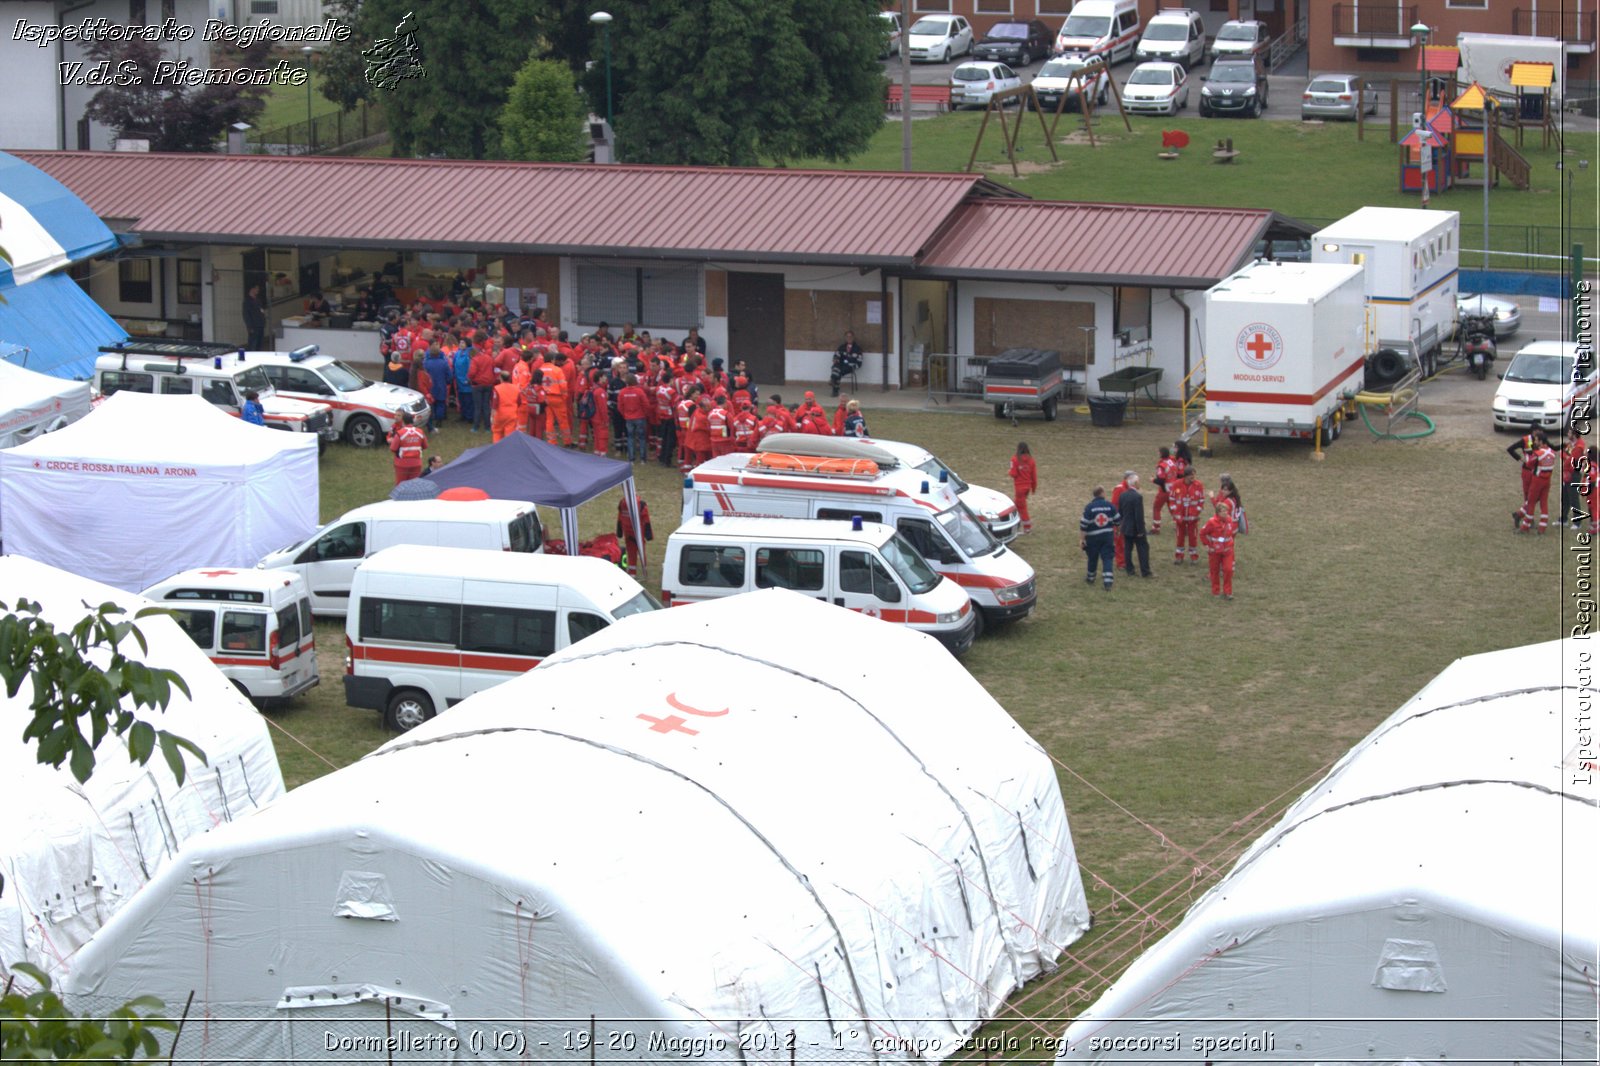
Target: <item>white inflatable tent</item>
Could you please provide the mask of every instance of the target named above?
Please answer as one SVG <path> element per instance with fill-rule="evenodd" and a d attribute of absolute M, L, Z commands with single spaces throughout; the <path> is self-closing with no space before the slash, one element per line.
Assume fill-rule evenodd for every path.
<path fill-rule="evenodd" d="M 0 537 L 6 549 L 133 592 L 176 573 L 199 566 L 253 566 L 267 553 L 310 535 L 318 526 L 318 442 L 314 435 L 271 430 L 241 422 L 196 396 L 149 395 L 120 391 L 70 427 L 0 452 Z"/>
<path fill-rule="evenodd" d="M 279 797 L 284 791 L 279 765 L 262 717 L 169 617 L 151 617 L 138 621 L 149 651 L 141 655 L 131 640 L 122 648 L 128 657 L 175 670 L 189 685 L 190 697 L 176 692 L 165 713 L 140 712 L 160 727 L 194 741 L 208 756 L 208 766 L 189 756 L 186 781 L 180 788 L 159 752 L 143 768 L 132 762 L 123 743 L 110 737 L 97 748 L 95 773 L 81 786 L 69 771 L 38 764 L 35 745 L 20 738 L 31 715 L 32 686 L 25 683 L 12 699 L 0 688 L 0 811 L 0 872 L 6 881 L 0 895 L 0 985 L 16 962 L 31 962 L 56 980 L 70 969 L 76 952 L 107 919 L 168 864 L 183 842 Z M 89 612 L 86 607 L 113 601 L 132 613 L 150 602 L 19 556 L 0 556 L 0 600 L 13 610 L 21 597 L 40 603 L 44 618 L 60 629 L 70 628 Z"/>
<path fill-rule="evenodd" d="M 87 415 L 91 407 L 91 390 L 88 383 L 56 378 L 15 365 L 4 358 L 7 346 L 0 341 L 0 449 L 12 447 L 44 433 L 59 429 Z"/>
<path fill-rule="evenodd" d="M 1571 738 L 1583 685 L 1593 685 L 1588 645 L 1559 641 L 1460 659 L 1374 730 L 1288 811 L 1190 911 L 1180 925 L 1150 949 L 1066 1032 L 1062 1058 L 1070 1061 L 1357 1062 L 1596 1062 L 1596 947 L 1600 937 L 1596 850 L 1600 829 L 1594 768 L 1581 766 Z"/>
<path fill-rule="evenodd" d="M 139 990 L 180 1002 L 194 989 L 194 1014 L 178 1054 L 216 1059 L 384 1061 L 391 1050 L 430 1049 L 434 1058 L 574 1060 L 629 1058 L 765 1062 L 940 1059 L 1083 932 L 1090 921 L 1051 760 L 936 641 L 790 592 L 771 591 L 627 618 L 506 683 L 472 697 L 358 763 L 297 789 L 273 807 L 197 842 L 86 951 L 69 987 L 79 1007 L 110 1005 Z"/>

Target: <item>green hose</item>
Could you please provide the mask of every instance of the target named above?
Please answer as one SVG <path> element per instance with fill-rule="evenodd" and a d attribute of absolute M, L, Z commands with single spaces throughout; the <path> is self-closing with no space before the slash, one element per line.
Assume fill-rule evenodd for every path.
<path fill-rule="evenodd" d="M 1412 410 L 1405 413 L 1404 418 L 1412 418 L 1421 420 L 1426 426 L 1425 430 L 1409 433 L 1400 433 L 1380 432 L 1372 423 L 1368 416 L 1366 404 L 1359 404 L 1359 408 L 1363 421 L 1376 439 L 1392 439 L 1399 440 L 1418 439 L 1433 434 L 1436 430 L 1436 426 L 1432 419 L 1423 412 L 1416 410 Z"/>

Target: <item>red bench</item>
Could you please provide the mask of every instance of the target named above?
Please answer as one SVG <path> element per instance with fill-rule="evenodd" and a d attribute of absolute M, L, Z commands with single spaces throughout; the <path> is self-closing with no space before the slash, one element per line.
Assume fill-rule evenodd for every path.
<path fill-rule="evenodd" d="M 910 101 L 913 108 L 920 105 L 931 106 L 940 111 L 948 111 L 950 103 L 950 91 L 948 86 L 940 85 L 911 85 L 910 90 Z M 887 89 L 886 107 L 889 112 L 896 112 L 900 110 L 903 98 L 902 85 L 892 82 Z"/>

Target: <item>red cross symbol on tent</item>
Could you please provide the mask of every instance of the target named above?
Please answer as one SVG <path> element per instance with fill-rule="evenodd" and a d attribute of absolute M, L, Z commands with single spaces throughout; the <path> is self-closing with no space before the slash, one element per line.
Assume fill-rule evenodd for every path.
<path fill-rule="evenodd" d="M 678 732 L 698 736 L 699 730 L 686 727 L 688 720 L 676 714 L 660 717 L 640 713 L 637 718 L 649 722 L 652 731 L 664 734 Z M 730 711 L 726 707 L 719 711 L 709 711 L 697 709 L 679 701 L 674 693 L 669 693 L 666 697 L 667 703 L 677 710 L 695 716 L 713 718 L 727 715 Z"/>
<path fill-rule="evenodd" d="M 1258 331 L 1245 346 L 1253 358 L 1258 362 L 1266 362 L 1273 351 L 1272 341 L 1263 333 Z"/>
<path fill-rule="evenodd" d="M 229 576 L 238 572 L 231 569 L 216 569 L 210 570 L 200 571 L 201 576 L 212 577 Z"/>

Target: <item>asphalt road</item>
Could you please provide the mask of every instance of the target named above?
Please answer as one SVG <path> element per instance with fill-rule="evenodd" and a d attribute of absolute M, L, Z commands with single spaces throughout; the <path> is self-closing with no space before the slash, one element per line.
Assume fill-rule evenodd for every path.
<path fill-rule="evenodd" d="M 1301 96 L 1309 80 L 1304 51 L 1288 60 L 1279 73 L 1268 75 L 1267 107 L 1262 117 L 1268 119 L 1298 121 Z M 949 85 L 952 70 L 967 59 L 963 57 L 947 63 L 911 63 L 912 84 Z M 1190 72 L 1190 93 L 1188 110 L 1181 113 L 1187 118 L 1197 118 L 1201 80 L 1209 70 L 1209 61 L 1195 66 Z M 1111 72 L 1119 89 L 1125 84 L 1129 75 L 1138 64 L 1130 59 L 1117 64 Z M 882 62 L 891 80 L 898 82 L 900 77 L 899 58 L 892 57 Z M 1030 82 L 1044 61 L 1016 70 L 1025 83 Z M 1378 116 L 1368 116 L 1368 122 L 1378 119 L 1386 121 L 1387 93 L 1381 97 Z M 1208 118 L 1207 122 L 1251 121 L 1228 116 Z M 1129 116 L 1136 120 L 1148 120 L 1158 116 Z M 913 114 L 925 114 L 930 112 L 919 110 Z"/>

